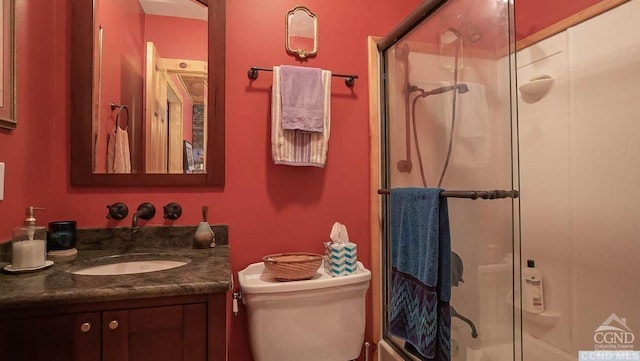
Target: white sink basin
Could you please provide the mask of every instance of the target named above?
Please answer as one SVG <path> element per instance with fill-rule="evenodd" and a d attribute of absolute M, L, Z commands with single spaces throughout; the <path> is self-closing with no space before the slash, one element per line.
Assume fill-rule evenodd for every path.
<path fill-rule="evenodd" d="M 143 273 L 172 269 L 188 264 L 191 260 L 187 258 L 165 254 L 128 254 L 98 258 L 73 267 L 68 272 L 79 275 L 119 275 Z"/>

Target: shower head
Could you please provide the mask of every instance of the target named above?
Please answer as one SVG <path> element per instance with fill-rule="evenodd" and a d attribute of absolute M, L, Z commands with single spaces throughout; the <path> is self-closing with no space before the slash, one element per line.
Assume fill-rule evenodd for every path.
<path fill-rule="evenodd" d="M 446 86 L 434 89 L 428 92 L 427 91 L 427 95 L 434 95 L 456 90 L 460 93 L 465 93 L 469 90 L 467 85 L 463 83 L 459 84 L 450 86 Z"/>
<path fill-rule="evenodd" d="M 465 20 L 465 16 L 461 15 L 458 15 L 458 20 L 463 23 L 457 28 L 461 29 L 461 30 L 451 27 L 448 28 L 444 31 L 448 31 L 452 33 L 460 40 L 464 38 L 473 43 L 477 42 L 481 39 L 483 34 L 477 28 L 476 24 L 473 22 Z"/>

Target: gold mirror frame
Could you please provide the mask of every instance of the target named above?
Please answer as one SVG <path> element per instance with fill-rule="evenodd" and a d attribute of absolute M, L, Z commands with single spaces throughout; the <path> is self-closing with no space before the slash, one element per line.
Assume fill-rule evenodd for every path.
<path fill-rule="evenodd" d="M 0 13 L 2 21 L 1 28 L 2 48 L 1 60 L 2 58 L 2 77 L 0 93 L 2 93 L 0 101 L 0 128 L 11 129 L 15 129 L 17 125 L 16 114 L 16 72 L 15 65 L 16 61 L 15 44 L 15 0 L 1 0 L 1 4 Z"/>
<path fill-rule="evenodd" d="M 285 46 L 288 53 L 294 54 L 301 59 L 311 56 L 315 56 L 317 54 L 318 44 L 318 25 L 317 16 L 307 8 L 303 6 L 296 6 L 287 13 L 285 21 L 286 34 L 285 41 Z M 291 23 L 295 18 L 299 18 L 306 15 L 307 19 L 302 19 L 309 22 L 309 24 L 304 24 L 301 26 L 311 26 L 312 30 L 304 29 L 306 35 L 310 35 L 313 37 L 303 36 L 301 38 L 311 39 L 313 43 L 312 49 L 306 49 L 292 44 L 292 37 L 295 37 L 298 29 L 292 29 Z"/>

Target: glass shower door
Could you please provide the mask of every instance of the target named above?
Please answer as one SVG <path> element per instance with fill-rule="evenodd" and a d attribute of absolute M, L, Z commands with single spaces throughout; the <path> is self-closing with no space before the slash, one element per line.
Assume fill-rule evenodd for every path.
<path fill-rule="evenodd" d="M 384 109 L 381 130 L 382 186 L 387 189 L 414 187 L 439 188 L 452 192 L 448 202 L 452 255 L 451 326 L 451 360 L 519 360 L 519 342 L 520 318 L 514 305 L 519 303 L 513 292 L 519 278 L 519 255 L 517 199 L 509 197 L 517 193 L 487 193 L 488 197 L 505 196 L 498 199 L 477 199 L 465 198 L 468 194 L 454 191 L 485 191 L 517 189 L 517 156 L 511 119 L 516 116 L 514 101 L 515 66 L 513 57 L 512 4 L 501 1 L 453 0 L 444 2 L 433 1 L 430 9 L 423 7 L 426 17 L 408 17 L 421 20 L 398 25 L 406 31 L 390 40 L 388 36 L 380 44 L 384 83 L 382 93 Z M 405 340 L 393 335 L 389 328 L 391 289 L 391 212 L 389 196 L 383 196 L 383 264 L 384 270 L 383 329 L 384 337 L 406 360 L 421 359 Z"/>

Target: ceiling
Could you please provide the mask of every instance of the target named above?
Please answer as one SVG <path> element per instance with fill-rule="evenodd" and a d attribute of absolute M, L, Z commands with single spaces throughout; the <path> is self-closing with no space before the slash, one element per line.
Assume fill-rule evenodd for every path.
<path fill-rule="evenodd" d="M 208 16 L 207 7 L 195 0 L 138 0 L 146 13 L 155 15 L 170 16 L 203 20 L 207 20 Z"/>

